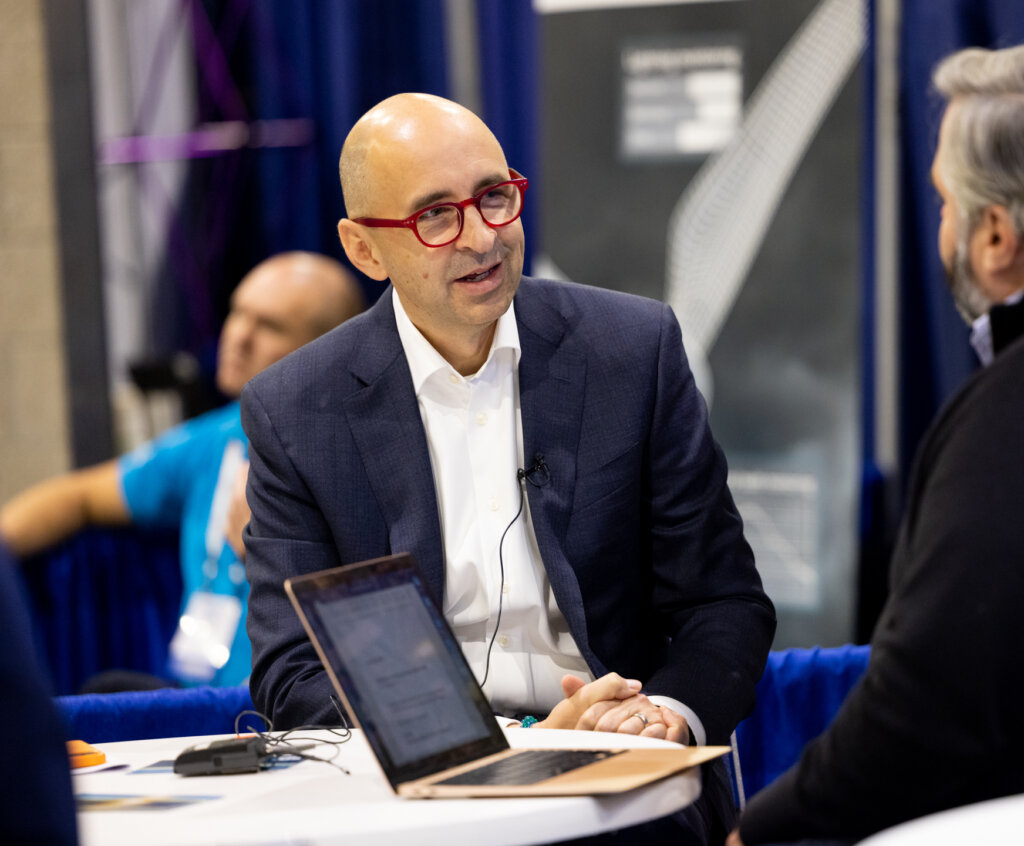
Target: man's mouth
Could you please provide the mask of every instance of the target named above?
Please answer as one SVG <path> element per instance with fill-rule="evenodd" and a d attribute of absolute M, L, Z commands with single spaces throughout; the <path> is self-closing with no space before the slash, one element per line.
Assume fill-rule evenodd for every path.
<path fill-rule="evenodd" d="M 500 262 L 480 271 L 459 277 L 455 280 L 456 282 L 475 283 L 482 281 L 488 277 L 493 272 L 497 269 L 500 264 Z"/>

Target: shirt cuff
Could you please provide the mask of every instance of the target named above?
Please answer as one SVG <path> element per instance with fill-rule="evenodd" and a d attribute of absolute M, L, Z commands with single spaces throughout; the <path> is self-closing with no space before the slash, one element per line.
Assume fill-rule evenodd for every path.
<path fill-rule="evenodd" d="M 692 744 L 700 746 L 706 745 L 706 733 L 702 723 L 694 711 L 682 703 L 670 697 L 658 695 L 648 695 L 648 699 L 655 705 L 667 707 L 685 718 L 690 731 Z"/>

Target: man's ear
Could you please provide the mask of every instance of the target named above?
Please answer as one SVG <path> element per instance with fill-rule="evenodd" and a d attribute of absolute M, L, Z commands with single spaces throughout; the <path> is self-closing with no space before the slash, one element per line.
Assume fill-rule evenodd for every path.
<path fill-rule="evenodd" d="M 344 217 L 338 224 L 338 232 L 341 243 L 350 262 L 359 270 L 367 276 L 378 281 L 383 281 L 388 278 L 388 273 L 382 262 L 379 251 L 373 241 L 369 239 L 364 228 Z"/>
<path fill-rule="evenodd" d="M 975 251 L 974 262 L 976 273 L 982 273 L 992 277 L 1000 277 L 1009 273 L 1020 274 L 1022 261 L 1024 261 L 1024 240 L 1017 234 L 1011 215 L 1003 205 L 992 205 L 985 208 L 972 236 L 973 246 Z"/>

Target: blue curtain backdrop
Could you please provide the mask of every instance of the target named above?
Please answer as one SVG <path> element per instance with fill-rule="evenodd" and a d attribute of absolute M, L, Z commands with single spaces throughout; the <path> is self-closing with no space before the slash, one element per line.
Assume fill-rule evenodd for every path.
<path fill-rule="evenodd" d="M 541 194 L 543 183 L 538 150 L 539 135 L 538 112 L 539 106 L 538 25 L 531 0 L 477 0 L 478 35 L 481 83 L 482 117 L 501 143 L 510 166 L 517 169 L 530 179 L 523 221 L 527 247 L 525 272 L 530 273 L 530 256 L 539 250 Z"/>
<path fill-rule="evenodd" d="M 335 229 L 343 210 L 337 172 L 338 157 L 344 138 L 357 118 L 378 101 L 399 91 L 420 91 L 447 96 L 448 90 L 443 0 L 273 0 L 253 4 L 254 41 L 247 68 L 261 118 L 311 118 L 315 127 L 314 142 L 300 166 L 287 149 L 260 154 L 260 201 L 254 206 L 265 236 L 260 248 L 268 254 L 297 246 L 343 257 Z"/>

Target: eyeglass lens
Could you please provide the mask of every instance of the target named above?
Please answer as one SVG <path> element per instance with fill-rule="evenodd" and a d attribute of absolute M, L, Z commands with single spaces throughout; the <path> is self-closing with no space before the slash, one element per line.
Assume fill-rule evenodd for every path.
<path fill-rule="evenodd" d="M 460 233 L 463 223 L 464 211 L 458 204 L 443 204 L 424 211 L 416 219 L 416 227 L 418 235 L 428 245 L 442 245 L 456 239 Z M 520 213 L 522 204 L 522 193 L 516 185 L 511 183 L 503 183 L 490 188 L 474 198 L 475 204 L 484 220 L 492 226 L 500 226 L 511 222 Z"/>

